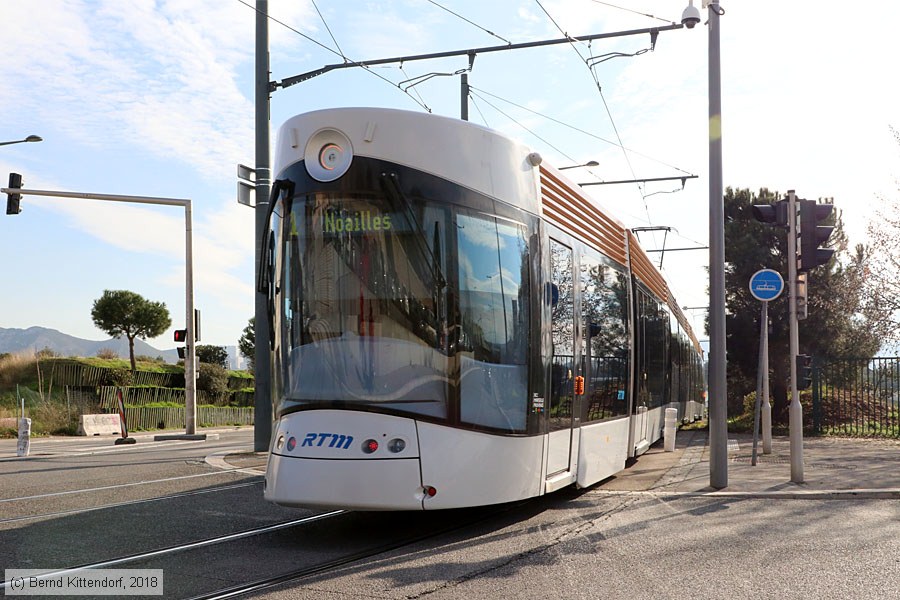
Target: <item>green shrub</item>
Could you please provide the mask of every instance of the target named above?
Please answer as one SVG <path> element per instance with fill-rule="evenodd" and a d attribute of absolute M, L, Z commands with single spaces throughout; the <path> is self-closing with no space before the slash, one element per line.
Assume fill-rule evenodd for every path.
<path fill-rule="evenodd" d="M 222 366 L 205 363 L 200 363 L 198 367 L 197 385 L 197 389 L 202 390 L 217 398 L 223 397 L 228 391 L 228 373 Z"/>
<path fill-rule="evenodd" d="M 134 374 L 128 369 L 107 369 L 104 385 L 123 387 L 127 387 L 132 385 L 134 381 Z"/>

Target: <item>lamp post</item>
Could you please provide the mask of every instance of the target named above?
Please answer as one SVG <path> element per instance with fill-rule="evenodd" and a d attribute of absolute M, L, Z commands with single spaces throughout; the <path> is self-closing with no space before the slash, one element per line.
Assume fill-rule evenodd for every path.
<path fill-rule="evenodd" d="M 727 487 L 727 414 L 725 292 L 724 243 L 724 202 L 722 164 L 721 95 L 720 36 L 720 17 L 725 11 L 719 7 L 719 0 L 703 0 L 703 4 L 708 10 L 708 86 L 709 118 L 708 123 L 709 145 L 709 227 L 710 249 L 709 259 L 710 293 L 709 320 L 709 365 L 708 369 L 709 407 L 710 486 L 719 489 Z M 701 22 L 700 12 L 693 4 L 693 0 L 689 0 L 689 6 L 683 10 L 682 25 L 691 29 Z"/>
<path fill-rule="evenodd" d="M 583 164 L 559 167 L 558 170 L 562 170 L 578 168 L 587 167 L 595 167 L 600 165 L 596 160 L 591 160 Z"/>
<path fill-rule="evenodd" d="M 25 138 L 21 140 L 8 141 L 4 142 L 0 142 L 0 146 L 15 144 L 29 142 L 40 142 L 44 139 L 36 135 L 30 135 Z"/>

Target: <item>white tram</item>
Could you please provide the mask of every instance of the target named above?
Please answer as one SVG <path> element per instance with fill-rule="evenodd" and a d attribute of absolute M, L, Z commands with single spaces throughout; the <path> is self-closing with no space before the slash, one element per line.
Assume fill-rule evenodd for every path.
<path fill-rule="evenodd" d="M 518 142 L 476 124 L 428 114 L 377 108 L 346 108 L 316 111 L 289 119 L 278 132 L 267 259 L 260 285 L 269 292 L 273 343 L 273 390 L 277 416 L 266 474 L 265 498 L 281 505 L 376 510 L 442 509 L 500 503 L 541 495 L 569 485 L 589 486 L 622 470 L 628 457 L 641 453 L 662 435 L 664 408 L 677 407 L 683 421 L 700 415 L 703 386 L 700 347 L 668 287 L 627 228 L 595 206 L 580 189 Z"/>

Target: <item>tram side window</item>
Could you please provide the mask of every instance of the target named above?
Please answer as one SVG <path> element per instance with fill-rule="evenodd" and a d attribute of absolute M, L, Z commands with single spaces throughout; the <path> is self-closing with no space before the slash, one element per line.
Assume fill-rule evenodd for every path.
<path fill-rule="evenodd" d="M 603 263 L 600 258 L 584 255 L 580 264 L 580 278 L 584 324 L 583 331 L 582 371 L 585 375 L 585 401 L 581 408 L 582 423 L 627 415 L 628 359 L 629 350 L 627 278 L 625 274 Z"/>
<path fill-rule="evenodd" d="M 640 324 L 643 330 L 641 365 L 643 372 L 639 400 L 643 400 L 648 408 L 661 407 L 665 401 L 666 379 L 666 350 L 669 324 L 667 311 L 663 309 L 658 301 L 641 290 L 639 294 L 639 316 Z"/>
<path fill-rule="evenodd" d="M 652 323 L 649 337 L 651 341 L 649 346 L 651 407 L 662 407 L 668 400 L 668 389 L 670 369 L 668 358 L 669 317 L 667 308 L 655 302 L 656 306 L 656 317 Z"/>
<path fill-rule="evenodd" d="M 574 394 L 573 382 L 575 365 L 574 358 L 574 308 L 573 255 L 571 249 L 551 239 L 550 242 L 552 282 L 555 290 L 551 315 L 552 347 L 551 380 L 551 394 L 549 406 L 550 428 L 555 429 L 570 427 L 573 414 Z"/>
<path fill-rule="evenodd" d="M 512 431 L 525 430 L 527 401 L 527 362 L 529 318 L 529 269 L 530 261 L 525 227 L 493 217 L 461 213 L 457 215 L 460 327 L 460 418 L 465 423 Z"/>

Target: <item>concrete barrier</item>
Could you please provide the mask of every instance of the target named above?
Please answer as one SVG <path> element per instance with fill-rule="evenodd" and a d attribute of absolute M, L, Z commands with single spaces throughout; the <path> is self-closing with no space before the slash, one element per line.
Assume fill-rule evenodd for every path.
<path fill-rule="evenodd" d="M 81 416 L 78 431 L 78 435 L 90 436 L 103 435 L 121 435 L 121 429 L 120 418 L 118 414 L 86 414 Z"/>

